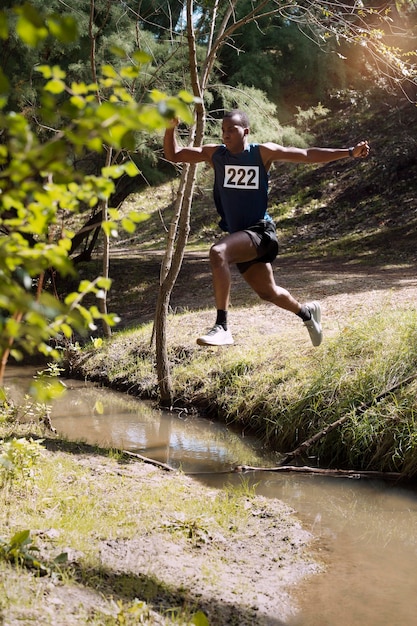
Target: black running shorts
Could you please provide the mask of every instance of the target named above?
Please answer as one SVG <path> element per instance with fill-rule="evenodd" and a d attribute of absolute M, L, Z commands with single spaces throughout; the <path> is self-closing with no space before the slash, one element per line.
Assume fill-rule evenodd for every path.
<path fill-rule="evenodd" d="M 252 265 L 259 262 L 266 263 L 270 263 L 275 259 L 278 254 L 278 242 L 275 225 L 273 222 L 266 220 L 261 220 L 253 226 L 243 231 L 247 233 L 251 239 L 257 251 L 257 257 L 250 261 L 236 264 L 239 271 L 242 274 Z"/>

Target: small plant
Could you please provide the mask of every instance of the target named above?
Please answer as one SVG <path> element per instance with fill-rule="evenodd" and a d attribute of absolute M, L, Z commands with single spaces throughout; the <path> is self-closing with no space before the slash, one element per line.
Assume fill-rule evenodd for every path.
<path fill-rule="evenodd" d="M 66 391 L 66 385 L 58 378 L 64 370 L 55 362 L 50 362 L 45 369 L 37 372 L 33 379 L 29 392 L 32 397 L 36 397 L 38 403 L 45 405 L 46 409 L 46 402 L 59 397 Z"/>
<path fill-rule="evenodd" d="M 0 558 L 10 562 L 16 565 L 22 566 L 37 570 L 40 575 L 46 575 L 48 571 L 47 567 L 37 558 L 36 553 L 38 552 L 38 548 L 34 546 L 29 530 L 25 530 L 18 532 L 7 542 L 0 537 Z"/>
<path fill-rule="evenodd" d="M 200 610 L 190 615 L 189 619 L 185 617 L 183 609 L 175 609 L 171 609 L 166 613 L 169 613 L 172 623 L 177 623 L 182 625 L 186 624 L 189 626 L 209 626 L 209 621 L 205 614 Z"/>
<path fill-rule="evenodd" d="M 103 339 L 100 337 L 93 337 L 92 339 L 91 337 L 91 342 L 94 349 L 98 350 L 99 349 L 103 346 Z"/>
<path fill-rule="evenodd" d="M 203 517 L 196 518 L 188 518 L 184 515 L 179 514 L 175 519 L 168 521 L 164 523 L 163 527 L 173 533 L 178 532 L 186 535 L 192 542 L 198 545 L 205 544 L 211 540 L 211 536 L 209 530 L 205 527 Z"/>
<path fill-rule="evenodd" d="M 8 441 L 0 441 L 0 487 L 4 483 L 20 476 L 26 479 L 33 477 L 33 470 L 37 460 L 41 454 L 42 448 L 41 441 L 28 440 L 24 438 L 13 438 Z"/>
<path fill-rule="evenodd" d="M 123 601 L 119 600 L 117 602 L 113 602 L 115 605 L 117 613 L 116 618 L 116 624 L 124 625 L 133 624 L 137 625 L 142 624 L 147 624 L 151 616 L 149 608 L 146 603 L 135 598 L 133 602 L 130 606 L 126 605 Z"/>

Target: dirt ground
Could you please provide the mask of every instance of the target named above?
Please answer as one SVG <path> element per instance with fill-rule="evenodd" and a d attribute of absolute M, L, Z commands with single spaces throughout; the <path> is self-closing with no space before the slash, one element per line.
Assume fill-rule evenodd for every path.
<path fill-rule="evenodd" d="M 47 448 L 59 467 L 62 455 L 70 453 L 84 472 L 82 480 L 86 493 L 101 491 L 105 497 L 105 477 L 130 485 L 130 503 L 125 507 L 129 525 L 135 523 L 135 530 L 127 537 L 122 531 L 113 537 L 102 532 L 89 540 L 89 552 L 94 552 L 98 567 L 85 566 L 87 555 L 68 546 L 64 550 L 68 556 L 68 565 L 78 583 L 70 581 L 67 577 L 45 576 L 40 578 L 25 569 L 14 571 L 0 568 L 0 603 L 0 625 L 5 626 L 28 626 L 36 621 L 43 626 L 109 626 L 113 624 L 167 626 L 173 624 L 211 626 L 283 626 L 298 611 L 294 595 L 298 584 L 321 569 L 314 555 L 311 534 L 304 529 L 292 510 L 282 502 L 257 496 L 242 497 L 242 505 L 248 516 L 241 516 L 245 523 L 233 522 L 233 515 L 229 515 L 230 528 L 219 526 L 210 519 L 197 519 L 193 533 L 187 516 L 183 520 L 167 496 L 167 482 L 174 481 L 175 493 L 181 494 L 180 508 L 185 508 L 188 500 L 214 499 L 218 492 L 179 472 L 168 472 L 143 461 L 119 462 L 81 446 L 70 451 L 70 444 L 65 445 L 66 451 L 50 439 Z M 67 531 L 47 526 L 32 532 L 41 557 L 53 553 L 55 539 Z M 150 489 L 161 495 L 152 503 L 147 502 L 147 516 L 150 506 L 155 521 L 151 530 L 145 530 L 141 522 L 141 491 Z M 179 621 L 175 614 L 177 606 L 189 610 L 190 620 L 200 612 L 207 621 Z M 111 507 L 113 494 L 109 492 L 106 505 Z M 72 477 L 59 476 L 64 483 Z M 112 489 L 118 497 L 117 482 Z M 132 612 L 137 602 L 137 613 Z M 121 520 L 121 529 L 127 521 Z"/>
<path fill-rule="evenodd" d="M 256 497 L 254 501 L 247 499 L 245 507 L 249 514 L 247 526 L 232 535 L 220 533 L 204 533 L 192 539 L 185 537 L 172 539 L 167 533 L 156 532 L 146 536 L 137 536 L 131 541 L 120 540 L 103 542 L 101 556 L 103 564 L 113 571 L 140 576 L 153 577 L 172 589 L 183 590 L 189 606 L 203 611 L 211 626 L 279 626 L 286 623 L 288 618 L 296 613 L 296 602 L 292 594 L 299 582 L 320 569 L 320 564 L 314 560 L 311 542 L 313 538 L 302 526 L 291 509 L 279 501 Z M 179 480 L 185 483 L 187 489 L 194 498 L 212 498 L 215 492 L 192 479 L 154 471 L 137 464 L 126 471 L 135 473 L 140 481 L 152 481 L 157 489 L 160 481 Z"/>
<path fill-rule="evenodd" d="M 347 317 L 366 316 L 387 307 L 415 307 L 417 295 L 417 276 L 415 263 L 396 265 L 377 262 L 370 258 L 369 264 L 353 260 L 335 261 L 323 259 L 294 259 L 287 257 L 278 257 L 273 266 L 276 282 L 301 302 L 317 299 L 321 304 L 324 337 L 329 337 L 344 327 Z M 110 310 L 115 310 L 122 315 L 121 327 L 126 327 L 151 320 L 154 316 L 160 267 L 162 257 L 161 253 L 129 254 L 129 268 L 122 250 L 112 261 L 111 270 L 116 277 L 122 271 L 128 274 L 124 287 L 121 281 L 115 281 L 110 297 Z M 243 342 L 253 322 L 267 334 L 289 332 L 300 324 L 297 317 L 260 300 L 247 285 L 236 269 L 232 268 L 232 284 L 229 322 L 236 343 Z M 202 326 L 200 331 L 213 324 L 215 313 L 210 270 L 207 252 L 198 253 L 188 252 L 186 256 L 170 301 L 172 312 L 199 312 Z M 250 307 L 250 321 L 249 325 L 247 307 Z M 140 287 L 135 291 L 132 285 L 136 283 Z M 129 299 L 128 295 L 133 293 L 135 298 Z"/>

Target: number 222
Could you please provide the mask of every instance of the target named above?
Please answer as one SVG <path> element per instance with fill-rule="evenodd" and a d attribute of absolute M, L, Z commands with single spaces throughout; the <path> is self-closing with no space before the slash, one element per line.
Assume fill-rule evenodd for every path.
<path fill-rule="evenodd" d="M 237 167 L 231 166 L 225 166 L 225 170 L 224 187 L 235 188 L 258 189 L 259 183 L 259 170 L 257 166 L 241 166 Z"/>

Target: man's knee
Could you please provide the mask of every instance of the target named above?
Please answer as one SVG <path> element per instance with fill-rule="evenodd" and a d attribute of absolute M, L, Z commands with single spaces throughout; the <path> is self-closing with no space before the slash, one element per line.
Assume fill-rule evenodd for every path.
<path fill-rule="evenodd" d="M 216 243 L 210 248 L 209 255 L 210 262 L 214 265 L 218 265 L 222 264 L 226 262 L 225 250 L 225 246 L 220 243 Z"/>

